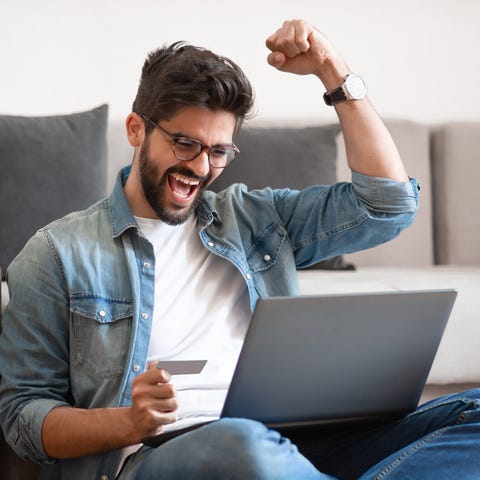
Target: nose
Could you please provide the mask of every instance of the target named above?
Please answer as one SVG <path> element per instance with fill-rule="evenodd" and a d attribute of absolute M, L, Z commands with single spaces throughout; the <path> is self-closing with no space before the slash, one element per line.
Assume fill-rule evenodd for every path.
<path fill-rule="evenodd" d="M 209 152 L 205 147 L 198 156 L 192 160 L 188 161 L 189 167 L 193 170 L 196 175 L 201 176 L 207 176 L 210 171 L 209 156 Z"/>

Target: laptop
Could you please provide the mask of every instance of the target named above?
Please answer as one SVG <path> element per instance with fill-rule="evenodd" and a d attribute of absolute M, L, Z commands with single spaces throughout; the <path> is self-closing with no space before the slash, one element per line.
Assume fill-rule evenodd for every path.
<path fill-rule="evenodd" d="M 381 422 L 401 417 L 414 410 L 418 404 L 456 297 L 455 290 L 436 290 L 432 291 L 404 291 L 373 293 L 263 298 L 257 303 L 222 411 L 221 417 L 239 417 L 257 420 L 273 428 L 307 425 L 330 425 L 348 422 Z"/>

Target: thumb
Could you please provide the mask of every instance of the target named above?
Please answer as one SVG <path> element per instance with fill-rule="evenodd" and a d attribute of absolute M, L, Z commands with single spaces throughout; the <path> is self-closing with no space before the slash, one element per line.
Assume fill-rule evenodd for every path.
<path fill-rule="evenodd" d="M 148 371 L 152 370 L 156 368 L 158 362 L 156 361 L 152 361 L 147 364 L 147 369 Z"/>
<path fill-rule="evenodd" d="M 272 66 L 278 69 L 282 68 L 286 60 L 286 57 L 284 53 L 278 51 L 274 51 L 269 54 L 267 58 L 268 63 Z"/>

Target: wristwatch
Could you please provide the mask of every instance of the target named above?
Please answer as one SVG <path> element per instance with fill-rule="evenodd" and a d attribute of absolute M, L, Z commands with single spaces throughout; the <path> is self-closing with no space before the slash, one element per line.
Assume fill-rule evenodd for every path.
<path fill-rule="evenodd" d="M 343 84 L 339 87 L 329 92 L 326 92 L 323 96 L 325 103 L 329 106 L 348 100 L 359 100 L 364 98 L 367 93 L 367 88 L 366 83 L 362 76 L 352 73 L 346 76 Z"/>

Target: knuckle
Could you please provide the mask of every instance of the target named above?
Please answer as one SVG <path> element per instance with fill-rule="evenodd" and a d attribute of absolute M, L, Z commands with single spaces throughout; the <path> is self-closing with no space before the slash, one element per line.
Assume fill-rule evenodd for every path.
<path fill-rule="evenodd" d="M 163 369 L 159 369 L 158 371 L 160 375 L 159 376 L 161 382 L 166 382 L 170 381 L 171 377 L 169 372 Z"/>
<path fill-rule="evenodd" d="M 169 397 L 175 397 L 176 393 L 174 385 L 170 383 L 163 385 L 164 393 Z"/>
<path fill-rule="evenodd" d="M 176 422 L 178 419 L 178 415 L 175 413 L 170 413 L 165 419 L 165 423 L 168 424 L 170 424 Z"/>

